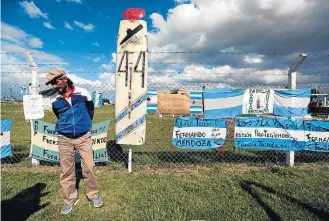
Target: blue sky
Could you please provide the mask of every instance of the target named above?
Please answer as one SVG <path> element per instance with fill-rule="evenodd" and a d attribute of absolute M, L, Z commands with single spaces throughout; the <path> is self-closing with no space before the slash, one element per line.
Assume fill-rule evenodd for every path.
<path fill-rule="evenodd" d="M 329 67 L 328 63 L 329 45 L 329 4 L 327 0 L 244 0 L 237 1 L 227 0 L 72 0 L 3 0 L 1 11 L 1 52 L 12 53 L 31 51 L 43 76 L 46 71 L 56 67 L 65 69 L 75 81 L 92 84 L 108 82 L 114 83 L 116 41 L 120 20 L 124 19 L 122 13 L 128 8 L 143 8 L 147 15 L 142 19 L 147 21 L 149 44 L 149 82 L 160 83 L 206 83 L 241 84 L 242 80 L 245 84 L 285 85 L 287 81 L 286 72 L 301 52 L 309 54 L 299 71 L 298 83 L 318 83 L 329 82 Z M 19 73 L 29 71 L 29 67 L 16 64 L 26 63 L 24 56 L 17 54 L 5 54 L 1 57 L 2 67 L 2 82 L 8 83 L 13 82 L 24 84 L 29 81 L 30 73 Z M 202 52 L 185 54 L 164 54 L 155 52 Z"/>
<path fill-rule="evenodd" d="M 81 77 L 93 80 L 98 79 L 98 73 L 80 73 L 83 72 L 102 72 L 101 64 L 108 64 L 112 59 L 111 52 L 116 52 L 116 39 L 119 27 L 120 20 L 124 20 L 122 13 L 129 8 L 135 8 L 142 7 L 148 15 L 144 18 L 147 22 L 149 31 L 152 31 L 152 24 L 149 17 L 150 14 L 156 12 L 165 15 L 170 7 L 174 7 L 177 4 L 173 1 L 160 0 L 161 4 L 153 4 L 158 1 L 147 0 L 135 1 L 137 0 L 122 0 L 118 1 L 112 0 L 108 1 L 102 0 L 46 0 L 24 1 L 4 0 L 2 3 L 2 22 L 12 26 L 16 27 L 37 38 L 43 43 L 39 47 L 36 42 L 36 48 L 42 48 L 42 51 L 47 53 L 56 54 L 72 65 L 62 67 L 76 73 Z M 79 52 L 107 52 L 99 54 L 86 53 L 83 55 L 77 55 L 67 54 L 64 52 Z M 38 67 L 45 71 L 57 66 Z M 113 66 L 107 71 L 113 71 Z M 88 63 L 88 66 L 82 66 Z"/>
<path fill-rule="evenodd" d="M 18 27 L 32 35 L 42 39 L 43 43 L 43 51 L 52 53 L 64 51 L 111 51 L 115 52 L 116 48 L 115 43 L 120 21 L 124 19 L 122 13 L 128 8 L 142 7 L 145 11 L 147 15 L 145 19 L 149 25 L 148 30 L 152 29 L 149 15 L 155 12 L 166 15 L 168 8 L 175 6 L 175 1 L 158 0 L 160 1 L 144 0 L 111 0 L 107 1 L 103 0 L 81 0 L 81 3 L 72 1 L 60 0 L 62 1 L 52 0 L 35 0 L 33 4 L 40 9 L 42 13 L 46 14 L 47 18 L 40 16 L 33 18 L 27 13 L 22 5 L 24 1 L 4 0 L 2 3 L 2 21 L 14 26 Z M 85 25 L 92 24 L 91 30 L 81 28 L 74 23 L 74 20 Z M 49 23 L 56 29 L 49 29 L 43 25 L 44 21 Z M 71 26 L 73 30 L 65 28 L 65 22 Z M 154 4 L 157 2 L 161 2 L 161 4 Z M 93 45 L 97 42 L 99 46 Z M 32 1 L 25 1 L 29 3 Z"/>

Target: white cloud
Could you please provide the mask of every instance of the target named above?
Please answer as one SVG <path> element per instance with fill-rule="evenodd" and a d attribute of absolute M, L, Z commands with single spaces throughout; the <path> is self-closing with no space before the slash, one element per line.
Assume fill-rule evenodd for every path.
<path fill-rule="evenodd" d="M 43 42 L 38 38 L 28 34 L 24 31 L 18 27 L 12 26 L 6 23 L 2 22 L 1 23 L 1 37 L 2 41 L 8 41 L 8 43 L 13 43 L 17 45 L 18 46 L 29 46 L 33 48 L 42 48 Z"/>
<path fill-rule="evenodd" d="M 33 47 L 34 48 L 42 48 L 43 43 L 39 38 L 33 37 L 29 40 L 29 46 Z"/>
<path fill-rule="evenodd" d="M 244 56 L 243 61 L 248 64 L 258 64 L 262 63 L 263 59 L 264 56 L 260 55 L 254 57 L 248 56 Z"/>
<path fill-rule="evenodd" d="M 257 69 L 253 68 L 242 68 L 238 69 L 227 65 L 210 68 L 207 68 L 200 65 L 192 65 L 186 67 L 182 72 L 178 72 L 174 70 L 166 70 L 162 72 L 158 72 L 154 70 L 149 70 L 149 78 L 151 83 L 159 83 L 163 84 L 178 83 L 184 84 L 191 83 L 221 83 L 225 84 L 236 85 L 241 84 L 241 82 L 252 84 L 287 84 L 287 69 L 279 69 L 265 70 L 261 71 Z"/>
<path fill-rule="evenodd" d="M 100 57 L 96 57 L 92 59 L 94 62 L 98 62 L 102 59 Z"/>
<path fill-rule="evenodd" d="M 5 40 L 18 44 L 22 45 L 24 40 L 25 42 L 29 40 L 30 36 L 24 32 L 24 31 L 17 27 L 9 25 L 9 24 L 2 22 L 1 23 L 1 39 Z"/>
<path fill-rule="evenodd" d="M 97 42 L 93 43 L 90 44 L 93 46 L 100 47 L 99 43 Z"/>
<path fill-rule="evenodd" d="M 10 70 L 10 73 L 7 73 L 5 72 L 1 74 L 1 84 L 3 88 L 3 85 L 25 85 L 29 84 L 31 77 L 31 73 L 28 72 L 23 74 L 19 72 L 21 72 L 21 70 L 19 70 L 16 72 L 12 70 Z M 2 96 L 4 96 L 4 91 L 7 91 L 3 89 Z M 12 73 L 13 72 L 15 73 Z"/>
<path fill-rule="evenodd" d="M 38 38 L 28 34 L 24 31 L 17 27 L 1 22 L 1 52 L 6 53 L 16 53 L 14 54 L 3 54 L 1 57 L 1 64 L 18 64 L 27 63 L 25 56 L 21 53 L 27 52 L 31 52 L 34 59 L 36 63 L 64 63 L 63 59 L 53 54 L 47 53 L 37 50 L 32 48 L 42 48 L 43 42 Z M 2 83 L 13 84 L 25 84 L 30 81 L 30 77 L 31 70 L 29 66 L 19 65 L 9 65 L 7 66 L 1 66 L 1 72 L 2 70 L 1 77 Z M 43 66 L 39 66 L 40 71 L 46 71 L 50 67 Z"/>
<path fill-rule="evenodd" d="M 74 74 L 67 74 L 67 75 L 75 84 L 79 84 L 82 85 L 80 84 L 96 85 L 101 85 L 103 84 L 102 81 L 96 80 L 97 81 L 88 80 L 84 78 L 82 78 Z"/>
<path fill-rule="evenodd" d="M 57 2 L 62 2 L 63 1 L 70 2 L 74 2 L 80 4 L 82 3 L 82 0 L 57 0 Z"/>
<path fill-rule="evenodd" d="M 93 86 L 102 85 L 102 82 L 98 80 L 94 81 L 83 78 L 80 77 L 74 74 L 67 73 L 67 77 L 71 79 L 74 84 L 79 85 L 91 85 Z M 44 82 L 45 80 L 45 78 L 46 72 L 40 74 L 40 82 Z M 67 72 L 69 71 L 64 70 Z"/>
<path fill-rule="evenodd" d="M 15 84 L 26 85 L 30 82 L 31 76 L 31 68 L 28 66 L 25 56 L 22 54 L 10 55 L 12 54 L 3 54 L 1 57 L 1 63 L 4 64 L 27 64 L 27 65 L 3 65 L 1 69 L 2 73 L 1 74 L 1 84 L 6 85 Z M 2 52 L 15 53 L 21 53 L 26 51 L 30 51 L 36 63 L 63 63 L 63 59 L 55 55 L 44 53 L 41 51 L 34 50 L 27 47 L 23 47 L 5 42 L 4 42 L 2 46 Z M 42 66 L 38 66 L 40 73 L 48 71 L 48 67 Z M 40 85 L 43 85 L 44 81 L 43 79 L 40 79 Z"/>
<path fill-rule="evenodd" d="M 115 73 L 105 72 L 100 74 L 99 73 L 99 78 L 100 78 L 102 82 L 105 82 L 109 84 L 115 84 Z"/>
<path fill-rule="evenodd" d="M 116 59 L 116 53 L 112 53 L 111 56 L 111 61 L 107 64 L 102 64 L 101 67 L 102 68 L 108 71 L 114 71 L 113 68 L 115 67 Z"/>
<path fill-rule="evenodd" d="M 65 44 L 63 40 L 59 40 L 60 43 L 64 45 Z"/>
<path fill-rule="evenodd" d="M 169 9 L 165 19 L 160 13 L 154 13 L 150 15 L 153 28 L 149 34 L 149 50 L 163 48 L 169 45 L 175 45 L 181 51 L 214 51 L 218 52 L 224 48 L 234 47 L 243 52 L 269 52 L 278 51 L 280 52 L 301 50 L 307 46 L 300 41 L 296 40 L 297 36 L 312 39 L 312 31 L 306 33 L 305 30 L 311 30 L 316 29 L 318 33 L 323 33 L 323 39 L 328 32 L 324 31 L 326 24 L 322 21 L 328 16 L 324 9 L 321 9 L 321 2 L 300 0 L 290 2 L 291 4 L 286 4 L 284 0 L 268 0 L 264 1 L 248 0 L 235 1 L 227 0 L 192 0 L 190 4 L 178 4 L 175 8 Z M 315 49 L 308 45 L 311 52 Z M 317 41 L 312 41 L 312 44 L 318 44 Z M 314 26 L 315 21 L 319 26 Z M 296 7 L 290 7 L 292 3 Z M 186 59 L 191 58 L 187 54 Z M 176 1 L 180 3 L 183 1 Z"/>
<path fill-rule="evenodd" d="M 112 57 L 111 61 L 112 63 L 116 63 L 116 53 L 112 53 L 111 56 Z"/>
<path fill-rule="evenodd" d="M 297 58 L 293 56 L 283 56 L 279 55 L 305 52 L 312 52 L 316 54 L 328 54 L 329 48 L 327 42 L 329 35 L 327 24 L 328 12 L 322 7 L 326 0 L 314 1 L 301 0 L 291 1 L 287 5 L 284 0 L 242 0 L 238 1 L 226 0 L 194 0 L 188 1 L 176 0 L 177 5 L 168 11 L 166 15 L 155 13 L 150 15 L 152 26 L 148 33 L 149 51 L 149 62 L 154 63 L 184 63 L 180 65 L 152 65 L 153 69 L 176 68 L 181 70 L 190 64 L 201 64 L 208 68 L 227 65 L 235 70 L 243 70 L 250 65 L 257 64 L 257 68 L 249 71 L 260 73 L 276 70 L 285 70 Z M 259 78 L 262 83 L 280 81 L 281 76 L 259 76 L 248 75 L 243 78 L 245 84 L 254 82 Z M 305 73 L 317 73 L 316 67 L 306 69 Z M 157 52 L 198 52 L 200 53 L 154 53 Z M 242 79 L 241 76 L 234 75 L 230 81 Z M 262 56 L 258 54 L 275 54 L 280 56 Z M 192 78 L 197 82 L 197 78 L 207 81 L 198 75 Z M 209 81 L 222 78 L 209 76 Z M 304 39 L 310 39 L 307 44 L 303 43 Z M 311 58 L 321 62 L 320 58 Z M 306 61 L 302 66 L 307 68 Z M 316 39 L 314 33 L 318 33 Z M 326 73 L 328 69 L 320 73 Z"/>
<path fill-rule="evenodd" d="M 102 68 L 108 71 L 111 71 L 113 69 L 114 65 L 110 63 L 108 64 L 102 64 L 101 67 Z"/>
<path fill-rule="evenodd" d="M 68 23 L 66 22 L 63 23 L 65 24 L 64 27 L 70 30 L 73 30 L 72 26 Z"/>
<path fill-rule="evenodd" d="M 37 63 L 66 63 L 63 61 L 65 60 L 60 57 L 50 53 L 46 53 L 41 51 L 32 49 L 27 46 L 29 45 L 21 46 L 14 44 L 12 44 L 8 42 L 3 42 L 2 45 L 2 50 L 3 52 L 14 53 L 18 53 L 31 52 L 33 57 Z M 17 55 L 17 57 L 23 57 L 25 61 L 26 61 L 24 56 L 22 55 Z M 39 69 L 43 68 L 40 65 Z"/>
<path fill-rule="evenodd" d="M 150 67 L 148 72 L 149 76 L 149 83 L 169 84 L 176 83 L 180 84 L 199 83 L 199 84 L 206 83 L 211 83 L 233 85 L 241 85 L 242 81 L 244 85 L 251 84 L 265 85 L 274 84 L 279 85 L 277 84 L 287 85 L 287 69 L 282 69 L 260 70 L 253 68 L 234 68 L 227 65 L 210 68 L 205 67 L 201 65 L 191 65 L 184 68 L 184 69 L 181 73 L 171 69 L 167 69 L 158 71 Z M 303 81 L 298 82 L 300 83 L 308 81 Z"/>
<path fill-rule="evenodd" d="M 78 21 L 74 21 L 74 24 L 83 29 L 87 32 L 89 32 L 94 31 L 92 30 L 96 27 L 90 23 L 87 25 L 84 24 Z"/>
<path fill-rule="evenodd" d="M 55 28 L 48 22 L 43 22 L 43 24 L 46 28 L 50 29 L 54 29 L 55 31 Z"/>
<path fill-rule="evenodd" d="M 42 51 L 32 49 L 29 47 L 41 47 L 42 43 L 40 39 L 26 33 L 22 30 L 17 27 L 12 26 L 6 23 L 2 22 L 1 25 L 2 26 L 1 33 L 2 52 L 4 53 L 1 57 L 1 64 L 22 64 L 27 63 L 25 56 L 19 53 L 31 52 L 32 56 L 36 63 L 59 63 L 66 64 L 63 58 L 50 53 L 46 53 Z M 27 65 L 3 65 L 1 68 L 1 85 L 9 85 L 16 84 L 25 85 L 29 83 L 31 78 L 31 68 Z M 79 77 L 77 75 L 68 73 L 68 77 L 71 78 L 74 83 L 79 84 L 91 85 L 95 87 L 104 83 L 98 80 L 94 81 Z M 45 73 L 52 67 L 46 66 L 39 66 L 38 68 L 40 72 L 40 84 L 42 88 L 45 78 Z M 76 71 L 82 70 L 81 68 Z M 9 54 L 11 53 L 17 53 L 15 54 Z"/>
<path fill-rule="evenodd" d="M 48 19 L 48 17 L 47 13 L 43 13 L 35 4 L 33 1 L 29 2 L 27 1 L 19 2 L 19 4 L 23 7 L 25 11 L 29 16 L 31 18 L 35 18 L 42 17 L 46 19 Z"/>

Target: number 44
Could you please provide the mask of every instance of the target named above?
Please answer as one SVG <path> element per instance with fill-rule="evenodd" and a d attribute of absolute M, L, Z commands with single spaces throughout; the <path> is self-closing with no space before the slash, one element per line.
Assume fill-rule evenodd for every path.
<path fill-rule="evenodd" d="M 140 52 L 135 65 L 134 66 L 134 72 L 139 73 L 141 73 L 141 87 L 144 88 L 145 84 L 145 51 L 142 51 Z M 117 71 L 119 73 L 125 73 L 125 86 L 128 86 L 128 69 L 129 53 L 131 52 L 125 51 L 124 53 L 123 51 Z M 124 65 L 124 69 L 122 69 L 123 63 Z M 140 67 L 141 65 L 141 69 L 137 69 Z M 140 66 L 140 62 L 142 63 Z"/>

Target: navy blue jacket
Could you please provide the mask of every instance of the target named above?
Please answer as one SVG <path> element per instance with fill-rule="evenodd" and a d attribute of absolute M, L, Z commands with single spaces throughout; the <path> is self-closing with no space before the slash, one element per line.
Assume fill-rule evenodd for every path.
<path fill-rule="evenodd" d="M 91 130 L 92 126 L 92 121 L 94 114 L 94 105 L 91 97 L 88 91 L 83 88 L 75 87 L 74 91 L 70 97 L 71 103 L 67 100 L 58 92 L 51 96 L 50 100 L 51 100 L 53 110 L 58 119 L 56 126 L 56 132 L 67 137 L 72 138 L 77 138 L 85 134 Z"/>

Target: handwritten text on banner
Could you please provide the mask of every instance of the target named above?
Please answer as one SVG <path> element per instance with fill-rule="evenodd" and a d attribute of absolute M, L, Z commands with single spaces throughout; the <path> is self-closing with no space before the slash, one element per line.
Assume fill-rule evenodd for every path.
<path fill-rule="evenodd" d="M 24 95 L 23 98 L 23 105 L 25 120 L 27 120 L 40 119 L 44 117 L 43 102 L 42 95 Z"/>
<path fill-rule="evenodd" d="M 173 133 L 173 137 L 172 142 L 175 147 L 189 149 L 210 149 L 220 147 L 224 145 L 226 134 L 226 121 L 222 119 L 202 119 L 194 118 L 178 117 L 175 122 Z"/>
<path fill-rule="evenodd" d="M 55 124 L 50 123 L 39 120 L 33 120 L 33 125 L 31 150 L 31 156 L 36 159 L 54 162 L 59 162 L 58 134 L 55 131 Z M 93 123 L 91 132 L 92 136 L 92 145 L 94 162 L 107 162 L 108 158 L 106 146 L 107 142 L 107 134 L 109 127 L 110 121 L 106 121 L 98 123 Z"/>
<path fill-rule="evenodd" d="M 236 148 L 249 149 L 258 149 L 275 150 L 294 151 L 304 150 L 317 151 L 329 151 L 329 122 L 309 121 L 289 119 L 277 118 L 251 117 L 245 118 L 237 118 L 235 122 L 234 145 Z"/>

